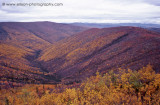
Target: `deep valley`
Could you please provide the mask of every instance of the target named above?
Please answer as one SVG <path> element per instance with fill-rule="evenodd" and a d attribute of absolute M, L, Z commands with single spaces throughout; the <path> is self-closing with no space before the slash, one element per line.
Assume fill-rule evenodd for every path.
<path fill-rule="evenodd" d="M 159 73 L 160 71 L 160 59 L 160 34 L 157 32 L 141 28 L 136 27 L 126 26 L 107 28 L 92 28 L 90 29 L 86 27 L 70 25 L 71 24 L 66 24 L 47 22 L 33 22 L 27 23 L 5 22 L 0 24 L 0 67 L 1 71 L 0 75 L 1 81 L 7 80 L 9 81 L 21 83 L 50 83 L 55 84 L 59 83 L 70 84 L 77 82 L 78 83 L 87 78 L 96 74 L 97 71 L 103 74 L 113 70 L 116 72 L 119 68 L 126 69 L 132 69 L 137 70 L 149 64 L 153 66 L 156 72 Z"/>

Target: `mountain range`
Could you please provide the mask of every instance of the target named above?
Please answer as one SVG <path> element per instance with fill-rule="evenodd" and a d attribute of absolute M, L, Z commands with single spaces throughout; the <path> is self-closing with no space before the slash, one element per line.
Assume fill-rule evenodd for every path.
<path fill-rule="evenodd" d="M 51 80 L 53 80 L 54 76 L 52 76 L 52 74 L 48 74 L 38 61 L 36 60 L 38 57 L 41 51 L 51 45 L 57 41 L 70 36 L 73 34 L 86 30 L 87 28 L 76 26 L 64 24 L 60 24 L 51 22 L 4 22 L 0 23 L 0 74 L 0 78 L 4 79 L 5 80 L 7 79 L 18 82 L 27 81 L 33 82 L 37 81 L 41 82 L 44 81 L 48 81 L 48 77 L 51 75 Z"/>
<path fill-rule="evenodd" d="M 78 26 L 88 27 L 95 28 L 107 28 L 112 27 L 127 26 L 131 26 L 145 28 L 160 28 L 160 24 L 156 24 L 146 23 L 80 23 L 76 22 L 74 23 L 70 23 L 70 24 Z"/>
<path fill-rule="evenodd" d="M 157 31 L 155 31 L 155 27 L 149 29 L 137 27 L 129 26 L 122 26 L 106 28 L 93 28 L 84 26 L 80 26 L 73 24 L 67 24 L 48 22 L 2 22 L 0 25 L 0 78 L 3 82 L 5 80 L 12 81 L 22 83 L 22 82 L 33 83 L 58 83 L 71 84 L 74 82 L 80 82 L 87 78 L 96 74 L 96 72 L 105 73 L 111 70 L 115 72 L 120 69 L 132 69 L 137 70 L 140 68 L 149 64 L 153 66 L 156 72 L 160 72 L 160 33 Z M 157 27 L 156 30 L 160 30 Z"/>

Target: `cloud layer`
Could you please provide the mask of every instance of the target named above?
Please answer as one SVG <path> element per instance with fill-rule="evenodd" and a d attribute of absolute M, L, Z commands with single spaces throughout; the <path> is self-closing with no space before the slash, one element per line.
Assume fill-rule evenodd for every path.
<path fill-rule="evenodd" d="M 25 22 L 30 21 L 44 21 L 65 22 L 82 22 L 103 23 L 155 23 L 160 24 L 160 0 L 108 0 L 44 0 L 0 0 L 2 1 L 0 5 L 0 15 L 1 13 L 0 20 L 1 22 L 6 21 L 21 21 Z M 2 3 L 36 3 L 63 3 L 63 6 L 42 6 L 44 7 L 36 6 L 3 6 Z"/>

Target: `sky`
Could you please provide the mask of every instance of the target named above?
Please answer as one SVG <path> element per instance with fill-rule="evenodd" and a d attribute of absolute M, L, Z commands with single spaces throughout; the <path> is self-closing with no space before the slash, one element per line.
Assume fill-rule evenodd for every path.
<path fill-rule="evenodd" d="M 12 22 L 10 21 L 23 22 L 44 21 L 49 21 L 61 23 L 83 22 L 92 23 L 147 23 L 160 24 L 160 0 L 0 0 L 0 22 Z M 42 7 L 42 3 L 46 4 L 51 3 L 49 4 L 61 3 L 61 5 L 59 6 L 54 6 L 48 5 L 50 6 L 43 5 Z M 33 6 L 31 3 L 39 3 L 40 5 Z M 25 4 L 25 6 L 20 6 L 16 5 L 19 3 Z M 14 2 L 15 6 L 7 5 L 8 4 L 13 4 Z"/>

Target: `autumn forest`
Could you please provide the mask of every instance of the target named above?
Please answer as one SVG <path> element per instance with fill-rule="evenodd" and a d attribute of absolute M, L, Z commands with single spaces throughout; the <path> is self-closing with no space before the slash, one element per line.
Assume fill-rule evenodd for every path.
<path fill-rule="evenodd" d="M 49 22 L 0 22 L 0 105 L 160 105 L 160 32 L 158 28 L 146 28 L 129 26 L 125 26 L 102 28 L 92 27 L 80 25 L 68 24 Z"/>

